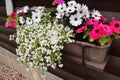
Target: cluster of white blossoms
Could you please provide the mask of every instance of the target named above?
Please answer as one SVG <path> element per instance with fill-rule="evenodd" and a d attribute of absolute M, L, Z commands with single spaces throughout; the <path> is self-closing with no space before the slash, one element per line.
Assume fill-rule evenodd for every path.
<path fill-rule="evenodd" d="M 48 69 L 46 68 L 50 66 L 54 68 L 57 66 L 61 67 L 64 65 L 61 62 L 61 49 L 63 49 L 63 46 L 64 42 L 72 42 L 74 41 L 69 38 L 73 36 L 74 36 L 73 31 L 68 27 L 66 27 L 59 23 L 58 19 L 55 19 L 57 18 L 51 16 L 50 13 L 46 13 L 42 12 L 42 14 L 38 16 L 42 17 L 40 22 L 35 24 L 31 24 L 31 25 L 26 24 L 19 26 L 15 34 L 10 36 L 10 40 L 15 40 L 18 45 L 16 52 L 18 56 L 18 60 L 23 62 L 26 63 L 29 68 L 35 68 L 33 67 L 41 68 L 39 69 L 43 71 Z"/>
<path fill-rule="evenodd" d="M 16 12 L 19 18 L 19 23 L 22 25 L 26 24 L 29 25 L 39 23 L 41 21 L 41 17 L 43 13 L 44 9 L 45 8 L 40 6 L 38 7 L 34 7 L 30 8 L 27 6 L 26 6 L 22 8 L 17 10 Z"/>
<path fill-rule="evenodd" d="M 59 4 L 56 9 L 57 9 L 56 18 L 64 20 L 63 19 L 67 20 L 65 19 L 68 19 L 70 24 L 75 27 L 76 27 L 80 26 L 83 22 L 84 21 L 91 17 L 91 18 L 99 20 L 101 15 L 99 11 L 98 10 L 94 10 L 90 12 L 87 6 L 83 4 L 80 4 L 76 2 L 74 0 L 68 1 L 67 4 L 63 3 L 64 4 Z"/>

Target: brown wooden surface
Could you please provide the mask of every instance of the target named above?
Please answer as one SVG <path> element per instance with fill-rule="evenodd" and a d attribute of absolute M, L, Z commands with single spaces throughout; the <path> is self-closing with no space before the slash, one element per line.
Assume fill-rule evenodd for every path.
<path fill-rule="evenodd" d="M 120 58 L 119 57 L 111 56 L 110 57 L 104 71 L 112 74 L 120 77 Z"/>
<path fill-rule="evenodd" d="M 56 70 L 52 70 L 52 68 L 50 71 L 66 80 L 120 80 L 120 57 L 110 57 L 110 59 L 109 59 L 106 67 L 105 68 L 104 72 L 99 71 L 94 69 L 92 69 L 88 67 L 86 67 L 80 64 L 78 64 L 78 62 L 73 59 L 68 58 L 68 57 L 63 55 L 63 61 L 64 67 L 61 69 L 57 68 Z M 119 19 L 120 21 L 120 0 L 75 0 L 78 2 L 87 4 L 90 9 L 94 9 L 94 8 L 99 10 L 102 11 L 103 15 L 107 17 L 110 22 L 111 18 L 111 17 L 115 17 L 115 19 Z M 5 28 L 2 26 L 0 26 L 0 34 L 3 36 L 0 36 L 1 40 L 0 41 L 0 46 L 4 47 L 4 48 L 9 50 L 14 53 L 15 53 L 15 47 L 12 47 L 16 45 L 14 43 L 12 44 L 9 40 L 8 42 L 8 37 L 5 36 L 7 36 L 14 33 L 16 31 L 13 29 L 9 28 Z M 13 0 L 14 7 L 21 7 L 26 5 L 31 6 L 35 6 L 42 5 L 48 7 L 54 7 L 51 4 L 53 0 Z M 110 51 L 110 54 L 117 56 L 120 56 L 120 39 L 118 40 L 113 41 Z M 0 6 L 5 6 L 4 1 L 5 0 L 0 0 Z M 69 53 L 66 54 L 69 56 Z M 73 52 L 74 54 L 74 51 L 70 51 Z M 65 0 L 67 1 L 69 0 Z M 5 38 L 5 42 L 4 40 Z"/>
<path fill-rule="evenodd" d="M 76 0 L 77 2 L 87 4 L 88 5 L 90 9 L 98 9 L 104 11 L 115 11 L 120 12 L 120 8 L 118 7 L 120 7 L 119 3 L 120 5 L 120 0 Z M 39 5 L 49 7 L 54 7 L 52 5 L 52 1 L 54 0 L 13 0 L 14 5 L 15 7 L 20 6 L 26 6 L 24 5 L 33 6 L 38 6 Z M 65 0 L 66 2 L 71 0 Z"/>

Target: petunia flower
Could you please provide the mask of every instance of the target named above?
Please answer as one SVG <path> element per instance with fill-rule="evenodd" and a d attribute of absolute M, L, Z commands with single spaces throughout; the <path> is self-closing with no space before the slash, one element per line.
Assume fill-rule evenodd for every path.
<path fill-rule="evenodd" d="M 12 12 L 10 15 L 10 17 L 13 17 L 11 18 L 16 19 L 17 15 L 16 16 L 16 12 Z"/>
<path fill-rule="evenodd" d="M 66 2 L 63 0 L 55 0 L 53 1 L 57 4 L 62 4 Z"/>
<path fill-rule="evenodd" d="M 83 26 L 79 28 L 74 32 L 79 33 L 80 33 L 86 30 L 87 30 L 87 26 L 85 26 L 87 25 Z"/>
<path fill-rule="evenodd" d="M 112 35 L 113 34 L 111 29 L 109 25 L 105 25 L 101 26 L 103 27 L 105 34 L 106 35 Z"/>
<path fill-rule="evenodd" d="M 114 32 L 120 34 L 120 21 L 116 20 L 112 20 L 114 21 L 110 22 L 110 25 L 109 23 L 111 30 L 112 28 L 112 32 Z"/>
<path fill-rule="evenodd" d="M 103 16 L 99 17 L 101 18 L 102 22 L 105 22 L 107 19 Z"/>
<path fill-rule="evenodd" d="M 99 26 L 95 27 L 90 31 L 89 36 L 90 37 L 95 40 L 96 40 L 103 36 L 104 34 L 105 36 L 105 33 L 102 26 L 98 25 Z"/>
<path fill-rule="evenodd" d="M 17 26 L 15 22 L 13 21 L 9 21 L 11 22 L 7 22 L 5 25 L 5 27 L 16 28 L 17 28 Z"/>
<path fill-rule="evenodd" d="M 97 25 L 101 23 L 97 20 L 95 19 L 88 19 L 87 21 L 87 25 Z"/>

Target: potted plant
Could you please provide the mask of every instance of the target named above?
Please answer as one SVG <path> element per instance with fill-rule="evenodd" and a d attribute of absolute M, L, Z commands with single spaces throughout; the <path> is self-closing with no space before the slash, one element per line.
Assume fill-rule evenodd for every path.
<path fill-rule="evenodd" d="M 118 38 L 120 38 L 119 33 L 120 35 L 120 21 L 112 19 L 114 20 L 110 22 L 107 22 L 107 20 L 99 11 L 94 9 L 95 10 L 89 10 L 87 6 L 87 5 L 77 3 L 76 1 L 72 0 L 73 1 L 69 1 L 66 3 L 59 4 L 56 9 L 57 10 L 56 14 L 56 18 L 58 18 L 61 22 L 64 25 L 70 27 L 74 32 L 76 36 L 74 39 L 76 40 L 76 44 L 78 44 L 82 47 L 80 49 L 80 53 L 76 53 L 73 55 L 76 55 L 80 57 L 82 57 L 82 53 L 84 52 L 85 58 L 94 62 L 101 63 L 105 60 L 107 53 L 111 44 L 112 40 L 113 37 Z M 67 44 L 64 46 L 71 46 L 76 45 L 74 44 Z M 70 52 L 69 50 L 66 51 Z M 72 52 L 71 54 L 73 54 Z"/>
<path fill-rule="evenodd" d="M 5 27 L 15 28 L 17 32 L 12 35 L 10 35 L 10 40 L 15 40 L 18 45 L 17 46 L 16 53 L 18 57 L 18 59 L 17 60 L 22 62 L 28 66 L 29 68 L 30 69 L 35 68 L 33 67 L 38 68 L 44 73 L 47 69 L 49 67 L 55 68 L 57 66 L 62 67 L 63 65 L 61 62 L 61 49 L 63 49 L 63 46 L 64 42 L 68 43 L 74 41 L 72 40 L 68 37 L 74 36 L 73 32 L 74 31 L 69 28 L 64 26 L 63 24 L 59 23 L 59 21 L 56 17 L 52 15 L 50 11 L 46 11 L 48 10 L 44 7 L 40 6 L 36 7 L 37 6 L 29 8 L 30 7 L 26 6 L 24 7 L 19 9 L 15 12 L 11 13 L 11 14 L 7 19 L 7 23 L 6 21 Z M 13 23 L 10 22 L 12 21 Z"/>

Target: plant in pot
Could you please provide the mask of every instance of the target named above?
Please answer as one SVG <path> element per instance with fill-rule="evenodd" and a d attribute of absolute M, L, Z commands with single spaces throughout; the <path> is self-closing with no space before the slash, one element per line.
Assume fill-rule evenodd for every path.
<path fill-rule="evenodd" d="M 79 53 L 75 54 L 76 55 L 80 57 L 82 57 L 82 53 L 84 53 L 84 57 L 91 61 L 99 63 L 102 63 L 105 59 L 108 51 L 111 44 L 112 40 L 113 37 L 118 38 L 120 38 L 119 33 L 120 35 L 120 21 L 116 20 L 110 21 L 112 22 L 107 22 L 107 20 L 99 11 L 94 9 L 95 10 L 89 10 L 87 6 L 83 4 L 80 4 L 74 1 L 68 1 L 67 3 L 59 4 L 56 9 L 56 11 L 57 9 L 56 16 L 64 25 L 69 27 L 74 30 L 74 32 L 76 35 L 75 39 L 77 44 L 78 44 L 82 47 L 79 48 L 81 49 Z M 68 44 L 66 45 L 67 47 L 70 46 L 68 47 L 72 46 Z"/>
<path fill-rule="evenodd" d="M 18 45 L 17 46 L 16 53 L 18 57 L 17 60 L 22 62 L 28 66 L 30 70 L 31 69 L 34 68 L 38 68 L 44 73 L 47 69 L 49 67 L 55 68 L 57 66 L 62 67 L 63 65 L 61 62 L 61 49 L 63 49 L 63 46 L 64 42 L 70 42 L 74 41 L 69 38 L 70 36 L 74 36 L 73 32 L 74 31 L 69 28 L 64 26 L 63 24 L 59 23 L 59 21 L 56 17 L 52 15 L 50 11 L 49 11 L 44 7 L 40 6 L 36 7 L 37 6 L 29 8 L 30 7 L 26 6 L 22 8 L 21 8 L 15 12 L 14 11 L 14 16 L 13 13 L 7 18 L 7 22 L 5 26 L 5 27 L 16 28 L 16 32 L 12 35 L 10 35 L 10 40 L 15 40 Z M 17 25 L 14 21 L 14 25 L 10 25 L 12 24 L 9 22 L 13 21 L 13 20 L 18 22 L 18 24 Z M 15 16 L 15 19 L 12 18 Z"/>

